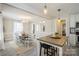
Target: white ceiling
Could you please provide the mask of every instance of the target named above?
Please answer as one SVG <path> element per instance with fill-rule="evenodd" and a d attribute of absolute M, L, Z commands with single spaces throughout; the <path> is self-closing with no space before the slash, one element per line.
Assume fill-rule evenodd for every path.
<path fill-rule="evenodd" d="M 37 12 L 39 12 L 35 14 L 49 18 L 53 18 L 58 16 L 57 13 L 57 9 L 59 9 L 60 7 L 61 11 L 61 16 L 67 16 L 71 14 L 75 14 L 79 13 L 79 3 L 47 3 L 48 12 L 47 15 L 44 15 L 43 10 L 45 4 L 43 3 L 21 3 L 24 5 L 29 7 L 33 9 L 33 11 L 29 10 L 30 11 L 33 13 Z M 27 11 L 27 8 L 26 9 Z"/>
<path fill-rule="evenodd" d="M 49 3 L 47 4 L 48 12 L 47 16 L 50 18 L 57 17 L 57 12 L 58 14 L 57 9 L 59 9 L 60 7 L 61 11 L 61 15 L 63 16 L 67 16 L 67 15 L 79 13 L 79 3 Z M 25 4 L 31 7 L 32 8 L 33 8 L 43 15 L 45 15 L 43 13 L 43 9 L 45 4 L 39 3 L 32 3 L 28 4 Z"/>
<path fill-rule="evenodd" d="M 2 12 L 4 17 L 11 18 L 14 20 L 25 20 L 25 18 L 27 22 L 29 20 L 30 22 L 32 16 L 34 18 L 32 15 L 22 10 L 11 6 L 6 4 L 1 5 L 3 6 Z"/>

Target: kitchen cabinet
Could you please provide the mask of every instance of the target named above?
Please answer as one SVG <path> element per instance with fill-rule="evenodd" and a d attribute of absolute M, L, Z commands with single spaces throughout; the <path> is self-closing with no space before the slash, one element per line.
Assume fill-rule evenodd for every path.
<path fill-rule="evenodd" d="M 69 42 L 71 46 L 75 46 L 76 44 L 76 37 L 75 33 L 71 34 L 70 32 L 69 38 Z M 70 23 L 70 28 L 68 29 L 72 28 L 75 28 L 76 20 L 76 16 L 78 15 L 71 15 L 70 18 L 69 25 Z"/>

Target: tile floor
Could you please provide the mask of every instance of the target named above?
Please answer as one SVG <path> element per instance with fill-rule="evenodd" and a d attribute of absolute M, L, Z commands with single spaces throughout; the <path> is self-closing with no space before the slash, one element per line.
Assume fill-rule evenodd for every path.
<path fill-rule="evenodd" d="M 33 48 L 32 50 L 33 45 L 31 48 L 27 48 L 23 46 L 20 45 L 19 47 L 14 41 L 8 41 L 10 42 L 5 42 L 5 50 L 0 50 L 0 56 L 21 56 L 19 55 L 24 56 L 33 56 L 35 55 L 31 53 L 33 53 Z M 35 46 L 34 45 L 34 47 L 35 47 Z"/>
<path fill-rule="evenodd" d="M 27 48 L 16 45 L 14 41 L 8 41 L 10 42 L 6 42 L 5 45 L 6 49 L 4 50 L 0 50 L 0 56 L 36 56 L 36 54 L 31 54 L 36 51 L 32 50 L 34 49 L 30 50 L 32 49 L 28 49 L 26 53 L 22 53 L 25 51 L 26 51 Z M 76 47 L 67 47 L 65 51 L 64 52 L 64 56 L 79 56 L 79 47 L 78 46 Z M 29 53 L 29 51 L 30 51 L 30 52 Z M 43 55 L 43 54 L 42 53 L 42 55 Z"/>
<path fill-rule="evenodd" d="M 79 56 L 79 47 L 75 46 L 77 47 L 71 46 L 69 48 L 68 46 L 64 52 L 64 56 Z"/>

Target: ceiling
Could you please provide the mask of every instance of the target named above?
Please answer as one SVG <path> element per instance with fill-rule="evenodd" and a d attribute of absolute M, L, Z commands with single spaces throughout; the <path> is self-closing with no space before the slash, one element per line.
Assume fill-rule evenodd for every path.
<path fill-rule="evenodd" d="M 45 3 L 44 5 L 44 3 L 21 3 L 24 4 L 26 6 L 27 6 L 33 9 L 34 10 L 36 11 L 32 11 L 32 13 L 37 12 L 39 13 L 35 13 L 35 14 L 46 17 L 47 18 L 54 18 L 58 16 L 58 15 L 57 12 L 58 14 L 57 9 L 61 9 L 61 16 L 63 17 L 68 16 L 72 14 L 76 14 L 79 13 L 79 3 L 48 3 L 46 4 L 47 6 L 48 11 L 47 15 L 44 15 L 43 11 Z M 30 11 L 30 10 L 29 9 L 29 11 Z"/>
<path fill-rule="evenodd" d="M 61 15 L 63 16 L 67 16 L 67 15 L 79 13 L 79 3 L 48 3 L 47 6 L 48 10 L 47 17 L 51 18 L 59 16 L 56 14 L 58 13 L 57 10 L 58 9 L 60 8 L 61 10 Z M 47 16 L 43 14 L 43 9 L 45 4 L 39 3 L 32 3 L 28 4 L 25 4 L 31 7 L 32 8 L 33 8 L 43 15 L 45 16 Z"/>

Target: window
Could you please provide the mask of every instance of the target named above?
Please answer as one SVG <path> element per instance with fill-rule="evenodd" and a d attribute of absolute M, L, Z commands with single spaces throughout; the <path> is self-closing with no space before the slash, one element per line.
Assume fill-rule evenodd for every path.
<path fill-rule="evenodd" d="M 23 23 L 19 22 L 14 22 L 14 33 L 19 33 L 23 31 Z"/>

